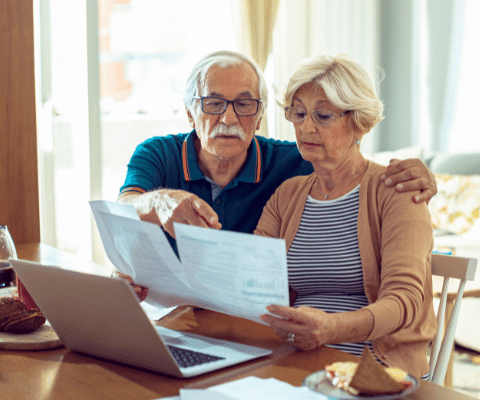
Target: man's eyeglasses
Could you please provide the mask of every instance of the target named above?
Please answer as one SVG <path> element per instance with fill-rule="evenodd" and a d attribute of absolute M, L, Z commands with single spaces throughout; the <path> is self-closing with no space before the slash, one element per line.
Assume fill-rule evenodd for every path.
<path fill-rule="evenodd" d="M 195 97 L 193 98 L 201 100 L 202 111 L 207 114 L 216 115 L 223 114 L 227 108 L 229 104 L 232 104 L 234 110 L 237 115 L 242 116 L 251 116 L 255 115 L 258 111 L 259 105 L 261 102 L 261 100 L 253 99 L 239 99 L 232 101 L 214 97 Z"/>
<path fill-rule="evenodd" d="M 323 126 L 327 126 L 331 125 L 336 122 L 337 119 L 349 113 L 351 111 L 347 111 L 338 114 L 332 111 L 321 109 L 319 110 L 315 110 L 311 113 L 314 121 L 319 124 Z M 305 109 L 293 106 L 285 107 L 285 115 L 286 119 L 294 123 L 300 123 L 304 121 L 308 113 Z"/>

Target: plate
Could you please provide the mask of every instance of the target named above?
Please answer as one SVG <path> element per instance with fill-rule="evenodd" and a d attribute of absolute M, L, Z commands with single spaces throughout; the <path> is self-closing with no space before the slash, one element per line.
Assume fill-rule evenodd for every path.
<path fill-rule="evenodd" d="M 406 380 L 412 383 L 412 387 L 405 390 L 398 394 L 373 396 L 365 395 L 354 396 L 338 388 L 334 387 L 326 376 L 326 372 L 322 370 L 307 376 L 303 382 L 303 385 L 314 391 L 325 395 L 330 399 L 337 399 L 342 400 L 357 399 L 380 400 L 391 400 L 401 398 L 416 391 L 419 386 L 419 381 L 415 378 L 409 375 L 407 376 Z"/>
<path fill-rule="evenodd" d="M 0 350 L 44 350 L 55 349 L 63 346 L 59 338 L 51 326 L 45 323 L 43 326 L 31 333 L 19 334 L 0 332 Z"/>

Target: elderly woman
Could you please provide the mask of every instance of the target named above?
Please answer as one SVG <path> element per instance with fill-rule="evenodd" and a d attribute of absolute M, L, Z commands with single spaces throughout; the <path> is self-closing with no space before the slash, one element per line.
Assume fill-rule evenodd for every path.
<path fill-rule="evenodd" d="M 326 345 L 359 355 L 367 344 L 380 362 L 387 365 L 401 368 L 418 377 L 428 374 L 426 349 L 437 331 L 432 301 L 431 252 L 433 245 L 431 222 L 426 204 L 414 204 L 409 193 L 398 193 L 382 184 L 383 167 L 365 159 L 360 150 L 361 139 L 382 119 L 383 107 L 366 72 L 345 55 L 325 56 L 305 60 L 291 78 L 287 86 L 285 98 L 285 116 L 294 126 L 298 148 L 303 158 L 313 164 L 314 174 L 296 177 L 283 183 L 268 202 L 256 229 L 255 234 L 286 239 L 289 283 L 294 293 L 291 299 L 292 307 L 272 305 L 262 319 L 274 329 L 276 334 L 299 349 L 307 350 Z"/>

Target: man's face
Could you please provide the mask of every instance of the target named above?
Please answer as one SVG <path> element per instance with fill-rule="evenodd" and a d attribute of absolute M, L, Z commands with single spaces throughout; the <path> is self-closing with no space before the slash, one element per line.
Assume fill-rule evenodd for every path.
<path fill-rule="evenodd" d="M 228 160 L 246 157 L 248 148 L 257 129 L 259 129 L 263 110 L 260 105 L 258 113 L 252 116 L 237 116 L 233 108 L 233 104 L 229 104 L 224 113 L 219 115 L 212 115 L 202 112 L 200 100 L 196 100 L 195 111 L 192 115 L 187 109 L 189 120 L 196 131 L 201 144 L 200 151 L 223 160 Z M 213 66 L 206 75 L 205 85 L 199 88 L 199 97 L 211 96 L 232 101 L 239 99 L 259 99 L 258 80 L 255 71 L 250 65 L 244 64 L 225 68 Z"/>

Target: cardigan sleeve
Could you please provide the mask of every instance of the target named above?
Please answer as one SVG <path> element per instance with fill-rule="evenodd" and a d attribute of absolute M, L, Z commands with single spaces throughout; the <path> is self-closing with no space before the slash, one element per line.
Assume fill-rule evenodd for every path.
<path fill-rule="evenodd" d="M 312 185 L 315 181 L 315 174 L 305 176 L 300 176 L 289 179 L 280 185 L 265 206 L 261 217 L 254 232 L 254 234 L 270 237 L 281 238 L 285 239 L 287 250 L 288 250 L 295 236 L 302 217 L 304 206 Z"/>
<path fill-rule="evenodd" d="M 271 197 L 266 204 L 264 208 L 254 233 L 256 235 L 278 238 L 280 237 L 281 218 L 278 211 L 278 201 L 279 193 L 278 189 Z"/>
<path fill-rule="evenodd" d="M 376 195 L 377 202 L 376 207 L 369 202 L 370 213 L 376 208 L 377 213 L 378 243 L 380 254 L 380 271 L 376 265 L 371 264 L 365 267 L 371 271 L 363 275 L 368 283 L 375 274 L 379 274 L 379 290 L 369 299 L 371 304 L 365 308 L 371 311 L 374 317 L 374 327 L 368 339 L 372 340 L 405 329 L 415 329 L 425 312 L 426 302 L 432 299 L 430 295 L 425 296 L 425 291 L 431 289 L 428 280 L 431 276 L 430 261 L 430 256 L 433 244 L 431 220 L 426 204 L 417 204 L 412 201 L 412 193 L 399 193 L 393 190 L 380 186 Z M 370 232 L 373 237 L 372 230 L 370 226 Z M 371 269 L 376 267 L 377 271 Z"/>

